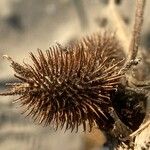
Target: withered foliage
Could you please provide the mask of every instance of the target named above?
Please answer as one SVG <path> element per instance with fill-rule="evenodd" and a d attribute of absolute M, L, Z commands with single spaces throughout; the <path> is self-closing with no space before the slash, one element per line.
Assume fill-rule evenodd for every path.
<path fill-rule="evenodd" d="M 38 55 L 31 53 L 30 54 L 33 64 L 31 65 L 25 63 L 21 65 L 9 58 L 11 65 L 15 72 L 15 77 L 21 82 L 9 84 L 10 88 L 8 92 L 1 93 L 1 95 L 19 95 L 19 98 L 14 101 L 21 103 L 21 106 L 25 107 L 25 112 L 35 120 L 46 125 L 55 124 L 56 130 L 59 126 L 62 128 L 74 130 L 78 131 L 78 127 L 82 125 L 84 130 L 91 129 L 94 124 L 98 124 L 99 128 L 106 131 L 113 127 L 114 122 L 113 118 L 110 114 L 109 108 L 113 107 L 112 100 L 112 93 L 116 93 L 121 82 L 119 80 L 123 78 L 123 74 L 120 73 L 120 69 L 124 63 L 122 48 L 119 43 L 114 34 L 109 34 L 106 33 L 102 34 L 96 34 L 84 38 L 65 47 L 58 44 L 43 52 L 38 49 Z"/>

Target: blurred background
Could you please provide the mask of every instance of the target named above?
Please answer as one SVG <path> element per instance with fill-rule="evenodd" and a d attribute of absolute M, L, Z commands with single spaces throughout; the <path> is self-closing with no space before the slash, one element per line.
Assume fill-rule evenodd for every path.
<path fill-rule="evenodd" d="M 109 0 L 0 0 L 0 90 L 3 90 L 6 82 L 14 81 L 13 72 L 8 62 L 2 59 L 2 55 L 6 54 L 12 57 L 16 61 L 20 63 L 27 60 L 29 51 L 36 52 L 37 48 L 44 50 L 48 49 L 49 47 L 57 42 L 64 45 L 87 34 L 89 35 L 93 33 L 106 30 L 113 31 L 120 33 L 118 26 L 118 22 L 115 22 L 115 19 L 109 8 Z M 89 140 L 87 135 L 86 137 L 82 133 L 70 133 L 70 131 L 65 132 L 58 130 L 56 133 L 52 127 L 44 127 L 37 125 L 27 118 L 20 114 L 21 110 L 15 104 L 11 104 L 14 97 L 10 97 L 0 97 L 0 149 L 3 150 L 58 150 L 86 150 L 90 149 L 97 150 L 103 149 L 99 146 L 105 142 L 104 138 L 102 134 L 96 132 L 96 140 Z M 125 23 L 126 27 L 125 32 L 129 37 L 131 33 L 131 29 L 134 15 L 135 5 L 134 1 L 126 0 L 123 1 L 119 0 L 115 0 L 116 8 L 118 13 Z M 150 19 L 148 10 L 150 9 L 150 1 L 147 1 L 146 8 L 144 25 L 142 35 L 142 45 L 147 51 L 150 46 Z"/>

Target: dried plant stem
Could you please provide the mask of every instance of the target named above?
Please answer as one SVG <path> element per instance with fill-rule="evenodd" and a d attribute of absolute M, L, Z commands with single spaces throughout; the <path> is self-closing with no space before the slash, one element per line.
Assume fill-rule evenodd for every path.
<path fill-rule="evenodd" d="M 130 137 L 134 137 L 141 132 L 142 132 L 142 129 L 143 131 L 146 127 L 150 125 L 150 120 L 146 122 L 147 123 L 142 124 L 140 128 L 131 134 L 130 133 Z"/>
<path fill-rule="evenodd" d="M 140 42 L 140 38 L 142 27 L 143 22 L 144 8 L 145 4 L 145 0 L 136 0 L 137 5 L 136 9 L 135 22 L 133 30 L 133 32 L 129 47 L 129 60 L 135 60 L 137 55 L 138 49 Z"/>
<path fill-rule="evenodd" d="M 136 0 L 136 5 L 135 20 L 133 30 L 133 32 L 129 46 L 129 52 L 127 60 L 124 66 L 122 71 L 123 73 L 127 71 L 132 65 L 137 64 L 136 59 L 137 55 L 140 42 L 141 30 L 142 30 L 143 18 L 144 12 L 145 0 Z"/>
<path fill-rule="evenodd" d="M 124 52 L 126 55 L 126 56 L 128 55 L 128 51 L 127 51 L 129 43 L 128 36 L 128 28 L 123 19 L 118 12 L 115 4 L 115 0 L 110 0 L 108 10 L 108 14 L 109 12 L 108 16 L 110 16 L 110 10 L 111 12 L 111 16 L 110 18 L 111 20 L 115 25 L 117 29 L 117 35 L 122 43 L 123 49 L 124 47 Z"/>
<path fill-rule="evenodd" d="M 73 0 L 74 5 L 79 19 L 82 30 L 84 30 L 88 28 L 89 22 L 88 21 L 88 17 L 84 7 L 84 4 L 82 0 Z"/>

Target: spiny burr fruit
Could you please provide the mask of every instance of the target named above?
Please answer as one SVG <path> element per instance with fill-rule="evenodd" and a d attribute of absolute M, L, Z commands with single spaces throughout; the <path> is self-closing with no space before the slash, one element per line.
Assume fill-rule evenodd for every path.
<path fill-rule="evenodd" d="M 38 50 L 38 56 L 30 52 L 30 56 L 33 62 L 31 65 L 26 63 L 20 64 L 11 59 L 10 57 L 6 56 L 11 63 L 11 67 L 14 69 L 16 78 L 21 82 L 9 84 L 11 90 L 0 94 L 3 95 L 19 95 L 19 97 L 16 101 L 20 103 L 25 109 L 27 116 L 31 116 L 35 120 L 46 125 L 55 124 L 56 129 L 59 127 L 78 131 L 78 127 L 82 124 L 84 131 L 91 128 L 96 124 L 101 130 L 108 131 L 113 130 L 115 121 L 110 112 L 110 108 L 114 109 L 121 120 L 132 129 L 132 125 L 128 124 L 123 116 L 128 117 L 126 107 L 129 108 L 132 113 L 132 106 L 127 106 L 126 99 L 120 98 L 118 92 L 124 75 L 120 71 L 124 63 L 124 59 L 123 50 L 114 34 L 103 33 L 105 34 L 95 34 L 84 38 L 79 41 L 76 41 L 64 47 L 59 44 L 57 44 L 45 51 Z M 121 88 L 121 94 L 125 92 L 124 88 Z"/>

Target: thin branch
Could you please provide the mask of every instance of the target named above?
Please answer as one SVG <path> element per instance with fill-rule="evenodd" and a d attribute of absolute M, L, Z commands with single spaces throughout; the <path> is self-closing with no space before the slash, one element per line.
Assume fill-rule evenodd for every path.
<path fill-rule="evenodd" d="M 144 10 L 145 2 L 147 0 L 136 0 L 136 5 L 135 20 L 134 24 L 133 31 L 129 47 L 128 56 L 127 60 L 122 70 L 122 73 L 126 72 L 131 66 L 137 64 L 138 62 L 136 60 L 137 55 L 139 47 L 140 41 L 141 32 L 143 23 Z"/>
<path fill-rule="evenodd" d="M 148 126 L 150 125 L 150 120 L 148 121 L 142 125 L 141 126 L 140 128 L 131 134 L 130 133 L 130 137 L 134 137 L 141 132 L 143 131 L 141 130 L 143 130 Z"/>
<path fill-rule="evenodd" d="M 144 8 L 145 4 L 145 0 L 136 0 L 136 8 L 135 21 L 134 25 L 133 32 L 129 47 L 129 51 L 130 55 L 129 56 L 129 60 L 135 60 L 137 55 L 140 42 L 141 31 L 142 29 L 143 22 Z"/>

